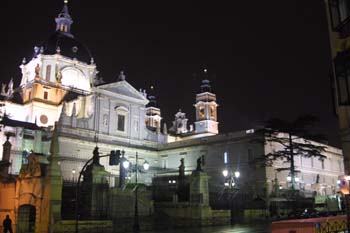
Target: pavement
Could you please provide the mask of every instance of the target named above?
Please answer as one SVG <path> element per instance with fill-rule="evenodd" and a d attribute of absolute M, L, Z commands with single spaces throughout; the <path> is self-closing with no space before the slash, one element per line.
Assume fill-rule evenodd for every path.
<path fill-rule="evenodd" d="M 270 232 L 269 225 L 257 225 L 252 224 L 248 225 L 243 225 L 227 226 L 213 227 L 193 228 L 182 228 L 174 230 L 163 231 L 161 232 L 168 233 L 268 233 Z"/>

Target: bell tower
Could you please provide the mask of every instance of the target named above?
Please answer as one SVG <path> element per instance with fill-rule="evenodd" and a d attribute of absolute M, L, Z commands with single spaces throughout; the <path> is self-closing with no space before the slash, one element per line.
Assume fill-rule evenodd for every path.
<path fill-rule="evenodd" d="M 206 76 L 208 70 L 204 69 L 205 76 L 202 81 L 201 88 L 201 92 L 196 95 L 196 104 L 193 105 L 196 109 L 196 113 L 195 132 L 198 134 L 204 133 L 208 133 L 209 135 L 213 135 L 218 134 L 217 110 L 218 105 L 216 102 L 216 95 L 211 92 L 211 86 L 209 81 Z"/>
<path fill-rule="evenodd" d="M 148 96 L 149 103 L 148 104 L 146 108 L 146 118 L 145 116 L 146 126 L 150 129 L 155 131 L 158 133 L 160 133 L 161 125 L 161 118 L 162 120 L 160 108 L 158 108 L 156 98 L 153 92 L 154 92 L 154 88 L 155 87 L 151 86 L 151 90 L 149 95 Z"/>

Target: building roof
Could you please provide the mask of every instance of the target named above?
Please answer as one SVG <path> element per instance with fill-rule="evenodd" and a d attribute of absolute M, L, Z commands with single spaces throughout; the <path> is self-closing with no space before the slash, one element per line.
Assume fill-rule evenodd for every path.
<path fill-rule="evenodd" d="M 7 126 L 16 127 L 21 127 L 27 129 L 38 130 L 42 130 L 44 129 L 38 126 L 34 123 L 20 121 L 11 119 L 6 116 L 5 116 L 1 119 L 0 124 Z"/>
<path fill-rule="evenodd" d="M 69 102 L 77 99 L 79 99 L 77 98 L 83 94 L 81 94 L 71 91 L 69 91 L 63 98 L 61 102 L 61 103 L 65 102 Z"/>
<path fill-rule="evenodd" d="M 43 49 L 42 53 L 47 55 L 60 54 L 67 57 L 83 62 L 90 64 L 92 60 L 93 60 L 89 49 L 82 43 L 75 38 L 65 33 L 60 31 L 56 31 L 56 32 L 52 34 L 49 38 L 40 44 L 39 43 L 39 47 Z"/>

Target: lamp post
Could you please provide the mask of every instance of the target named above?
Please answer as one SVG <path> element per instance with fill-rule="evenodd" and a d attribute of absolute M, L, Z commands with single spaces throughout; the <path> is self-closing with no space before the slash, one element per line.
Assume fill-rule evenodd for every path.
<path fill-rule="evenodd" d="M 129 167 L 129 161 L 124 157 L 125 153 L 124 149 L 123 151 L 122 149 L 121 154 L 122 156 L 120 160 L 120 164 L 119 179 L 119 188 L 121 188 L 124 186 L 125 180 L 125 178 L 126 174 L 125 176 L 126 171 Z"/>
<path fill-rule="evenodd" d="M 80 215 L 79 211 L 80 193 L 80 182 L 83 174 L 88 165 L 92 163 L 99 164 L 99 158 L 105 157 L 109 157 L 110 155 L 111 154 L 101 155 L 100 154 L 98 150 L 98 147 L 96 146 L 93 152 L 93 157 L 88 160 L 87 161 L 82 168 L 79 173 L 79 174 L 76 186 L 76 196 L 75 201 L 76 199 L 75 208 L 75 233 L 78 233 L 79 229 L 79 221 Z M 75 169 L 73 169 L 72 172 L 74 174 L 76 173 Z"/>
<path fill-rule="evenodd" d="M 138 160 L 138 154 L 136 151 L 135 166 L 135 197 L 134 202 L 135 200 L 134 209 L 134 217 L 133 232 L 135 233 L 139 233 L 140 231 L 139 219 L 138 204 L 138 174 L 140 167 L 139 169 Z M 123 162 L 123 167 L 128 170 L 130 163 L 129 161 L 125 159 Z M 143 164 L 143 168 L 146 172 L 148 170 L 150 166 L 148 162 L 146 160 Z"/>
<path fill-rule="evenodd" d="M 75 176 L 76 170 L 74 169 L 72 169 L 71 173 L 72 171 L 72 183 L 76 182 L 75 181 Z"/>
<path fill-rule="evenodd" d="M 98 147 L 96 146 L 93 152 L 93 157 L 88 160 L 84 165 L 79 173 L 79 174 L 76 186 L 76 192 L 75 215 L 75 233 L 78 233 L 78 228 L 80 215 L 79 210 L 80 192 L 80 181 L 84 172 L 86 168 L 91 162 L 99 164 L 99 158 L 111 156 L 109 154 L 105 155 L 100 155 L 98 151 Z"/>
<path fill-rule="evenodd" d="M 224 185 L 226 190 L 230 191 L 229 192 L 229 200 L 231 219 L 230 218 L 231 225 L 234 225 L 234 212 L 233 199 L 235 194 L 237 193 L 238 189 L 237 185 L 237 181 L 240 176 L 240 172 L 239 171 L 231 172 L 233 171 L 226 168 L 222 171 L 222 173 L 225 179 Z"/>

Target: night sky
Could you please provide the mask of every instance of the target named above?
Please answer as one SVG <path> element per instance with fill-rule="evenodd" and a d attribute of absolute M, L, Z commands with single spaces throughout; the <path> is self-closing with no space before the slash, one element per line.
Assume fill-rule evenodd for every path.
<path fill-rule="evenodd" d="M 199 91 L 202 69 L 207 67 L 214 91 L 217 95 L 219 107 L 218 112 L 220 132 L 228 132 L 251 128 L 272 117 L 278 117 L 289 120 L 303 114 L 314 114 L 320 118 L 320 122 L 315 126 L 316 130 L 328 136 L 330 145 L 339 146 L 338 127 L 332 104 L 329 73 L 331 63 L 327 25 L 323 1 L 318 0 L 270 1 L 221 1 L 211 1 L 206 5 L 203 0 L 192 3 L 187 1 L 106 1 L 70 0 L 69 5 L 70 13 L 74 21 L 71 31 L 77 38 L 88 46 L 100 71 L 99 75 L 107 82 L 116 81 L 119 71 L 123 69 L 126 75 L 126 80 L 136 88 L 148 88 L 153 84 L 163 116 L 169 128 L 176 112 L 180 109 L 187 114 L 190 123 L 194 122 L 194 108 L 195 94 Z M 55 30 L 54 19 L 63 7 L 63 0 L 12 1 L 6 0 L 2 3 L 1 22 L 2 28 L 0 48 L 1 53 L 0 73 L 1 81 L 6 83 L 14 76 L 16 87 L 21 79 L 19 67 L 23 57 L 29 59 L 35 45 L 49 37 Z"/>

